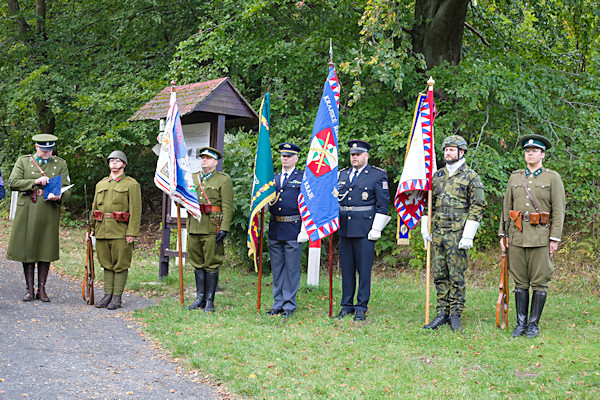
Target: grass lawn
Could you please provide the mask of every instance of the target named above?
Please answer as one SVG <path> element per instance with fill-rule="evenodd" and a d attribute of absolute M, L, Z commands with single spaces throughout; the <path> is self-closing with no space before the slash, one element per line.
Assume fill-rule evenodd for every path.
<path fill-rule="evenodd" d="M 328 289 L 326 276 L 322 275 L 320 288 L 307 287 L 305 274 L 298 295 L 298 311 L 288 320 L 264 315 L 272 301 L 269 275 L 263 276 L 262 312 L 256 313 L 257 275 L 226 263 L 221 272 L 220 290 L 215 299 L 216 313 L 208 315 L 201 311 L 189 311 L 179 306 L 177 269 L 173 266 L 169 278 L 157 283 L 157 252 L 149 246 L 136 250 L 127 289 L 160 299 L 158 306 L 135 312 L 134 316 L 141 324 L 147 336 L 186 367 L 223 384 L 236 397 L 275 399 L 295 398 L 310 399 L 460 398 L 543 399 L 600 399 L 600 299 L 590 286 L 580 285 L 581 290 L 565 290 L 551 285 L 540 325 L 540 337 L 533 339 L 512 339 L 511 334 L 515 323 L 514 300 L 510 298 L 509 329 L 501 330 L 495 326 L 495 305 L 498 293 L 495 269 L 476 283 L 468 282 L 467 306 L 462 318 L 464 330 L 460 335 L 445 326 L 434 332 L 424 330 L 424 282 L 415 272 L 374 276 L 367 320 L 357 324 L 349 318 L 339 321 L 328 318 Z M 63 229 L 61 259 L 52 266 L 69 275 L 82 276 L 85 253 L 82 229 Z M 192 271 L 185 269 L 186 305 L 193 300 L 194 291 Z M 334 313 L 338 313 L 341 290 L 340 275 L 334 276 Z M 432 286 L 431 319 L 435 314 L 435 294 Z M 8 221 L 0 221 L 0 226 L 5 232 L 9 225 Z M 98 281 L 102 273 L 97 266 Z"/>

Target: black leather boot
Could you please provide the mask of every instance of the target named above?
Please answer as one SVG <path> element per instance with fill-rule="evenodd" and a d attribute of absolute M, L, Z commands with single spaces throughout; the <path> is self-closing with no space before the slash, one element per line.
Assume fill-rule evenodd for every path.
<path fill-rule="evenodd" d="M 191 305 L 187 306 L 187 310 L 194 310 L 200 308 L 204 308 L 206 303 L 205 298 L 205 294 L 204 290 L 205 284 L 205 276 L 206 272 L 202 269 L 194 269 L 196 289 L 197 298 Z"/>
<path fill-rule="evenodd" d="M 35 299 L 34 282 L 35 268 L 35 264 L 29 263 L 23 263 L 23 268 L 25 277 L 26 287 L 27 293 L 22 300 L 27 302 Z"/>
<path fill-rule="evenodd" d="M 217 288 L 218 282 L 219 273 L 217 271 L 216 273 L 205 271 L 205 294 L 206 304 L 204 310 L 207 314 L 208 313 L 214 312 L 214 299 Z"/>
<path fill-rule="evenodd" d="M 114 310 L 118 308 L 121 308 L 122 302 L 121 295 L 113 295 L 111 300 L 109 304 L 107 305 L 107 309 L 112 310 Z"/>
<path fill-rule="evenodd" d="M 515 288 L 514 292 L 515 298 L 515 304 L 517 316 L 517 325 L 514 330 L 512 336 L 515 338 L 524 335 L 527 329 L 527 323 L 529 304 L 529 289 Z"/>
<path fill-rule="evenodd" d="M 98 308 L 105 308 L 108 306 L 112 299 L 112 294 L 104 294 L 103 298 L 98 302 L 96 303 L 95 307 Z"/>
<path fill-rule="evenodd" d="M 439 327 L 441 326 L 449 323 L 449 315 L 447 314 L 438 314 L 430 323 L 424 326 L 424 329 L 430 329 L 435 330 Z"/>
<path fill-rule="evenodd" d="M 462 326 L 461 322 L 460 315 L 456 314 L 452 314 L 451 316 L 450 314 L 450 320 L 451 330 L 454 331 L 462 331 Z"/>
<path fill-rule="evenodd" d="M 38 270 L 38 292 L 36 298 L 44 302 L 50 302 L 50 300 L 46 293 L 45 288 L 46 283 L 49 272 L 50 264 L 49 262 L 37 262 Z"/>
<path fill-rule="evenodd" d="M 539 329 L 538 325 L 545 303 L 547 296 L 547 292 L 537 291 L 534 290 L 532 295 L 530 315 L 526 333 L 526 338 L 532 338 L 537 337 L 539 333 Z"/>

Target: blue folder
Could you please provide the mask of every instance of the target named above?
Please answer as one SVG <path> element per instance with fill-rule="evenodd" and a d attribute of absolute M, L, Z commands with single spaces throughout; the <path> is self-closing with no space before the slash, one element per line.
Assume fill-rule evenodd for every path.
<path fill-rule="evenodd" d="M 58 196 L 61 195 L 62 181 L 62 174 L 57 176 L 50 178 L 48 183 L 44 188 L 44 199 L 47 200 L 48 196 L 51 192 L 54 196 Z"/>

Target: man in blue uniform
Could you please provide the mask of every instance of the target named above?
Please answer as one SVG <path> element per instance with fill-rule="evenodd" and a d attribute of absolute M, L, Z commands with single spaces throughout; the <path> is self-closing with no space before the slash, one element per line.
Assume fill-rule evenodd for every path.
<path fill-rule="evenodd" d="M 271 316 L 281 314 L 284 319 L 291 317 L 296 309 L 296 295 L 300 284 L 301 268 L 302 244 L 298 238 L 302 224 L 298 206 L 298 197 L 303 176 L 303 172 L 295 168 L 298 158 L 299 147 L 291 143 L 283 143 L 279 145 L 281 157 L 282 172 L 275 175 L 276 191 L 277 195 L 269 207 L 271 215 L 269 227 L 269 250 L 273 280 L 273 296 L 274 300 L 272 309 L 266 313 Z"/>
<path fill-rule="evenodd" d="M 370 295 L 371 277 L 371 271 L 375 248 L 375 241 L 380 238 L 382 230 L 390 219 L 388 215 L 389 201 L 389 192 L 387 176 L 385 171 L 368 164 L 369 151 L 371 147 L 367 142 L 356 140 L 349 140 L 351 168 L 340 171 L 338 179 L 339 202 L 340 208 L 339 248 L 342 273 L 342 293 L 341 304 L 342 308 L 337 318 L 340 319 L 351 314 L 355 314 L 354 321 L 364 321 Z M 356 286 L 356 271 L 359 277 L 358 290 L 355 304 L 354 297 Z"/>

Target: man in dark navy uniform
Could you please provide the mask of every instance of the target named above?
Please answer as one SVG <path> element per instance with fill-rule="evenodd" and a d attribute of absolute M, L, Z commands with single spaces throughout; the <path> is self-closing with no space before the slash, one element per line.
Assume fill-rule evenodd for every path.
<path fill-rule="evenodd" d="M 272 309 L 266 313 L 271 316 L 281 314 L 284 319 L 291 317 L 296 309 L 296 295 L 300 284 L 302 247 L 299 236 L 302 224 L 298 206 L 298 197 L 303 176 L 303 172 L 295 168 L 298 158 L 299 147 L 291 143 L 281 143 L 279 147 L 281 156 L 282 172 L 275 175 L 276 190 L 277 196 L 269 206 L 271 217 L 269 226 L 268 243 L 273 279 L 273 294 L 274 300 Z"/>
<path fill-rule="evenodd" d="M 339 202 L 340 210 L 339 246 L 342 275 L 342 293 L 341 304 L 342 308 L 337 318 L 340 319 L 350 314 L 355 314 L 354 321 L 364 321 L 370 295 L 371 277 L 371 271 L 375 248 L 375 241 L 380 238 L 381 232 L 389 220 L 388 211 L 390 197 L 386 172 L 368 164 L 369 151 L 371 147 L 366 141 L 352 140 L 347 143 L 350 147 L 350 159 L 352 167 L 340 171 L 338 179 Z M 359 277 L 358 290 L 355 304 L 354 297 L 356 286 L 356 271 Z"/>

